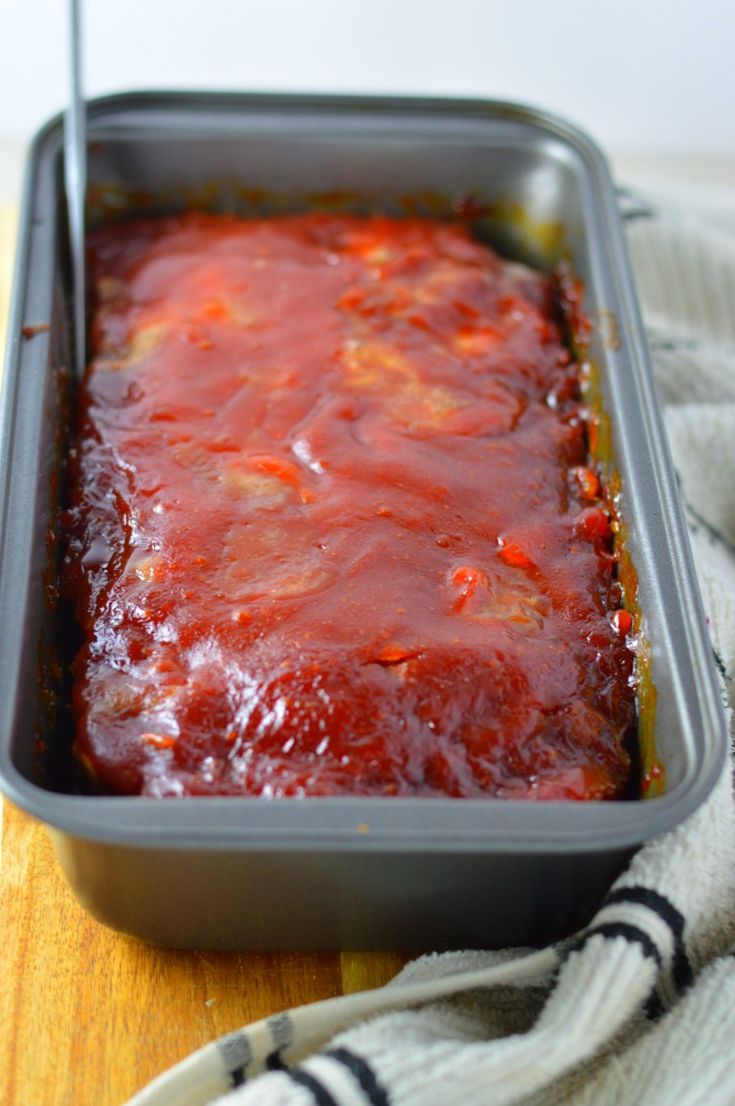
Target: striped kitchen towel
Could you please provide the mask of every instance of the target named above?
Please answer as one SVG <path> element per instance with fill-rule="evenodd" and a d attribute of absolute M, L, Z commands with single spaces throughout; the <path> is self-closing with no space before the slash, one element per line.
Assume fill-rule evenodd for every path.
<path fill-rule="evenodd" d="M 589 1106 L 735 1106 L 735 823 L 731 763 L 710 798 L 684 825 L 644 846 L 612 889 L 586 932 L 542 951 L 459 952 L 423 957 L 407 966 L 387 987 L 294 1009 L 238 1031 L 204 1048 L 139 1092 L 129 1106 L 431 1106 L 501 1104 Z M 710 218 L 667 212 L 623 189 L 621 202 L 646 325 L 724 692 L 732 708 L 735 666 L 735 209 Z"/>

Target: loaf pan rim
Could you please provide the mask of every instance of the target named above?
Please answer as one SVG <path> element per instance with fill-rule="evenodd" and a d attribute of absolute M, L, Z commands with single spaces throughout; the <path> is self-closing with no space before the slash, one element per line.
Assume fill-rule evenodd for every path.
<path fill-rule="evenodd" d="M 536 804 L 511 800 L 384 799 L 358 798 L 347 800 L 366 813 L 375 804 L 459 804 L 465 815 L 471 815 L 474 808 L 489 808 L 494 825 L 486 829 L 487 849 L 516 851 L 594 851 L 635 844 L 680 822 L 700 804 L 715 785 L 727 756 L 727 729 L 723 710 L 714 718 L 719 702 L 709 698 L 711 731 L 698 763 L 689 763 L 680 784 L 660 798 L 601 803 L 547 802 Z M 636 345 L 641 343 L 640 317 L 630 286 L 630 270 L 625 247 L 616 219 L 610 219 L 612 188 L 605 160 L 597 144 L 575 125 L 544 110 L 511 101 L 458 98 L 272 93 L 202 92 L 194 90 L 134 90 L 89 101 L 90 133 L 106 113 L 132 108 L 230 107 L 245 109 L 301 108 L 305 111 L 366 109 L 448 115 L 469 114 L 490 120 L 507 119 L 539 128 L 568 143 L 583 157 L 588 172 L 601 189 L 598 201 L 606 235 L 618 261 L 611 271 L 623 307 L 632 317 Z M 39 787 L 14 768 L 8 742 L 0 751 L 0 777 L 7 795 L 26 811 L 62 831 L 93 840 L 144 847 L 191 847 L 190 827 L 174 828 L 184 810 L 235 808 L 264 804 L 326 804 L 333 807 L 340 799 L 271 800 L 217 797 L 162 800 L 124 796 L 103 798 L 59 794 Z M 34 231 L 30 216 L 32 185 L 47 143 L 59 145 L 63 116 L 58 114 L 41 127 L 31 143 L 28 160 L 3 383 L 3 427 L 9 431 L 17 391 L 22 299 L 28 276 L 29 250 Z M 198 847 L 228 848 L 265 847 L 263 841 L 226 840 L 230 829 L 201 826 L 196 829 Z M 152 803 L 173 826 L 165 831 L 138 830 L 125 822 L 137 808 L 149 810 Z M 331 839 L 324 847 L 374 848 L 379 836 L 384 847 L 399 845 L 376 829 L 359 842 Z M 501 822 L 510 820 L 522 810 L 526 819 L 539 825 L 509 837 Z M 575 818 L 575 828 L 556 828 L 564 843 L 543 823 L 562 814 Z M 79 816 L 78 804 L 91 816 L 94 812 L 110 821 L 94 829 L 86 815 Z M 682 554 L 690 575 L 693 571 L 687 541 Z M 2 458 L 10 455 L 10 434 L 3 436 Z M 4 521 L 7 480 L 4 473 L 1 504 Z M 709 693 L 716 689 L 716 678 L 709 664 Z M 619 822 L 616 836 L 610 837 L 610 821 Z M 466 838 L 455 842 L 457 849 L 467 850 Z M 675 511 L 673 519 L 674 529 L 683 524 Z M 697 595 L 694 601 L 695 615 L 701 610 Z M 654 418 L 654 429 L 660 433 L 660 419 Z M 293 836 L 282 847 L 293 849 Z M 698 646 L 704 646 L 701 634 L 696 634 Z M 417 828 L 416 838 L 427 839 Z M 295 829 L 286 827 L 283 838 Z"/>

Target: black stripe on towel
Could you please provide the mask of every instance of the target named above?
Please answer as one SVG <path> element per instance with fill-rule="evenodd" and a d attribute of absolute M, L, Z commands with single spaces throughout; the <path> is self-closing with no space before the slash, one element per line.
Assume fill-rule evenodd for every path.
<path fill-rule="evenodd" d="M 265 1058 L 265 1066 L 268 1071 L 283 1071 L 288 1070 L 288 1066 L 283 1059 L 280 1050 L 274 1050 Z"/>
<path fill-rule="evenodd" d="M 380 1084 L 373 1070 L 364 1058 L 345 1048 L 339 1047 L 325 1052 L 322 1054 L 345 1066 L 356 1080 L 371 1106 L 390 1106 L 390 1101 L 387 1092 Z"/>
<path fill-rule="evenodd" d="M 649 935 L 642 929 L 632 924 L 621 922 L 611 922 L 596 924 L 586 931 L 572 951 L 578 952 L 595 936 L 599 935 L 608 938 L 622 937 L 629 943 L 639 945 L 647 957 L 654 960 L 660 968 L 662 964 L 662 958 L 659 950 Z"/>
<path fill-rule="evenodd" d="M 319 1080 L 309 1073 L 299 1068 L 295 1068 L 284 1073 L 292 1080 L 292 1081 L 310 1091 L 317 1106 L 338 1106 L 338 1104 L 330 1093 Z"/>
<path fill-rule="evenodd" d="M 646 1001 L 644 1008 L 646 1016 L 650 1021 L 657 1021 L 665 1012 L 665 1008 L 655 988 L 654 988 Z"/>
<path fill-rule="evenodd" d="M 604 900 L 603 907 L 621 902 L 628 902 L 644 906 L 655 914 L 670 927 L 674 940 L 674 953 L 672 963 L 672 980 L 679 994 L 688 989 L 693 981 L 693 974 L 686 951 L 684 940 L 685 917 L 666 897 L 656 890 L 640 885 L 634 885 L 613 890 Z"/>
<path fill-rule="evenodd" d="M 717 650 L 713 648 L 713 654 L 716 666 L 723 680 L 728 682 L 732 682 L 732 678 L 729 674 L 724 662 Z"/>
<path fill-rule="evenodd" d="M 243 1085 L 246 1080 L 246 1070 L 252 1059 L 252 1052 L 250 1044 L 245 1034 L 240 1031 L 236 1031 L 217 1041 L 217 1049 L 227 1072 L 228 1078 L 233 1088 Z"/>
<path fill-rule="evenodd" d="M 269 1031 L 275 1047 L 280 1050 L 288 1048 L 293 1042 L 294 1034 L 292 1021 L 288 1012 L 283 1012 L 269 1018 L 267 1023 Z"/>
<path fill-rule="evenodd" d="M 293 1043 L 294 1034 L 292 1021 L 288 1012 L 283 1012 L 268 1019 L 268 1027 L 274 1047 L 266 1059 L 265 1064 L 268 1070 L 283 1070 L 288 1067 L 282 1057 L 282 1053 Z"/>

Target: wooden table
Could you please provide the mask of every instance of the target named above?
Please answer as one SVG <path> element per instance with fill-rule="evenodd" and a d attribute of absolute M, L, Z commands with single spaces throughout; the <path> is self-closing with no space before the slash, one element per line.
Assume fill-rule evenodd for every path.
<path fill-rule="evenodd" d="M 156 1074 L 217 1036 L 286 1007 L 385 983 L 403 965 L 402 956 L 384 953 L 220 953 L 158 949 L 109 931 L 88 917 L 76 903 L 60 871 L 45 831 L 6 801 L 3 814 L 0 861 L 0 1106 L 118 1106 Z M 4 331 L 16 215 L 14 208 L 0 207 L 0 349 L 4 348 Z"/>

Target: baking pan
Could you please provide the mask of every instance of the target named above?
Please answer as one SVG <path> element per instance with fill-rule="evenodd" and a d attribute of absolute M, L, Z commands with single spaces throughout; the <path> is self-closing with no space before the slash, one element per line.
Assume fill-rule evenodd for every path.
<path fill-rule="evenodd" d="M 383 98 L 167 93 L 140 93 L 93 101 L 89 107 L 91 216 L 107 218 L 131 207 L 161 210 L 197 204 L 244 211 L 285 210 L 316 202 L 399 214 L 407 206 L 440 214 L 453 197 L 471 195 L 485 214 L 479 230 L 505 253 L 547 268 L 566 255 L 583 282 L 592 331 L 589 350 L 610 430 L 608 469 L 620 476 L 620 516 L 637 576 L 649 695 L 656 688 L 657 711 L 648 713 L 642 760 L 660 779 L 645 798 L 602 803 L 397 799 L 157 799 L 84 795 L 49 769 L 38 748 L 67 748 L 69 727 L 52 710 L 55 641 L 54 564 L 69 399 L 70 279 L 61 172 L 62 124 L 51 121 L 34 141 L 28 164 L 4 389 L 0 499 L 0 769 L 2 788 L 17 804 L 49 826 L 61 862 L 80 902 L 105 924 L 157 943 L 216 948 L 425 948 L 539 943 L 571 931 L 589 916 L 632 849 L 684 819 L 710 792 L 726 757 L 726 730 L 674 475 L 657 407 L 613 189 L 600 151 L 574 127 L 544 113 L 509 103 Z"/>

